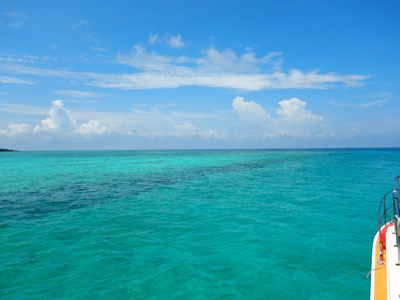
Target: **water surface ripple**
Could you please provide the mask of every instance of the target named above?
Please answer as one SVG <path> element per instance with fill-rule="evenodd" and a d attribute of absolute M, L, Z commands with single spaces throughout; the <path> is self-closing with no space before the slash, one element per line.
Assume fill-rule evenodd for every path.
<path fill-rule="evenodd" d="M 378 201 L 382 193 L 390 189 L 390 179 L 400 173 L 400 149 L 385 149 L 345 151 L 330 150 L 263 151 L 108 151 L 0 153 L 0 299 L 297 299 L 367 299 L 369 292 L 369 282 L 365 277 L 370 267 L 371 243 L 376 230 Z"/>

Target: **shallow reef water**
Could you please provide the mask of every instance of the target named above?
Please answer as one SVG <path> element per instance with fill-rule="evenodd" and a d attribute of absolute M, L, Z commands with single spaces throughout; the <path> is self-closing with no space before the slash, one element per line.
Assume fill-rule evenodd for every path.
<path fill-rule="evenodd" d="M 378 227 L 377 213 L 380 196 L 391 188 L 391 178 L 400 174 L 400 149 L 362 149 L 350 150 L 327 149 L 321 150 L 103 151 L 5 152 L 0 155 L 0 299 L 368 299 L 370 280 L 365 278 L 370 269 L 372 241 Z"/>

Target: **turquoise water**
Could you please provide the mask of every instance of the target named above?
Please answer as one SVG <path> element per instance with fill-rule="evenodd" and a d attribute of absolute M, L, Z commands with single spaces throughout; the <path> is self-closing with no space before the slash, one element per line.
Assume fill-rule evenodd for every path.
<path fill-rule="evenodd" d="M 367 299 L 369 295 L 369 280 L 365 278 L 370 268 L 372 240 L 377 228 L 377 211 L 380 195 L 391 188 L 391 178 L 400 174 L 400 149 L 384 149 L 380 150 L 260 151 L 135 151 L 57 152 L 34 152 L 0 153 L 0 299 Z"/>

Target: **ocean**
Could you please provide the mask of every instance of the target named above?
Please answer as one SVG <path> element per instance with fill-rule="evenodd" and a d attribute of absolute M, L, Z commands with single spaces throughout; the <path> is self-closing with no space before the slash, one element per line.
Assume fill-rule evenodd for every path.
<path fill-rule="evenodd" d="M 229 150 L 157 151 L 98 151 L 6 152 L 0 154 L 0 299 L 368 299 L 370 282 L 365 276 L 370 271 L 372 242 L 378 227 L 378 205 L 382 194 L 390 190 L 392 177 L 400 174 L 400 149 L 327 149 L 323 150 Z"/>

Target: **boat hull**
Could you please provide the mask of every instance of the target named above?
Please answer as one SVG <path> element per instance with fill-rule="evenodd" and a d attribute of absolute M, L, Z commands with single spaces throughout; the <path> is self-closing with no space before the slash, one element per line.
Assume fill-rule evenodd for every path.
<path fill-rule="evenodd" d="M 372 251 L 371 276 L 371 291 L 370 300 L 387 300 L 387 280 L 386 259 L 386 253 L 384 250 L 382 260 L 383 264 L 377 263 L 381 261 L 380 253 L 379 240 L 379 232 L 377 232 L 374 239 Z"/>
<path fill-rule="evenodd" d="M 375 235 L 372 252 L 372 260 L 371 267 L 372 265 L 371 278 L 371 293 L 370 300 L 399 299 L 400 295 L 400 269 L 395 232 L 394 223 L 390 223 L 381 228 L 382 238 L 381 236 L 382 244 L 382 256 L 380 256 L 379 232 Z"/>

